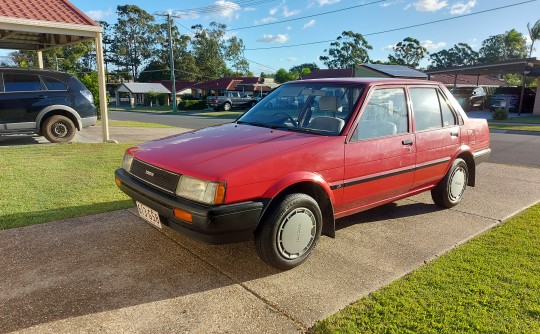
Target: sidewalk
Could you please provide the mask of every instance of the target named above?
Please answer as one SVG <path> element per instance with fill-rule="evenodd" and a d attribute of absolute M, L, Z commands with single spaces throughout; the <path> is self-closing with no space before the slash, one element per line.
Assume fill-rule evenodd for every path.
<path fill-rule="evenodd" d="M 260 261 L 251 242 L 216 246 L 202 244 L 179 235 L 166 228 L 160 231 L 141 221 L 133 209 L 124 210 L 15 229 L 0 232 L 0 332 L 42 333 L 121 332 L 254 333 L 288 333 L 303 332 L 317 321 L 421 266 L 473 237 L 490 229 L 511 216 L 540 200 L 540 169 L 486 163 L 479 166 L 477 187 L 467 189 L 463 202 L 455 208 L 442 210 L 435 206 L 426 193 L 337 221 L 337 238 L 323 237 L 310 259 L 298 268 L 284 272 L 275 271 Z"/>

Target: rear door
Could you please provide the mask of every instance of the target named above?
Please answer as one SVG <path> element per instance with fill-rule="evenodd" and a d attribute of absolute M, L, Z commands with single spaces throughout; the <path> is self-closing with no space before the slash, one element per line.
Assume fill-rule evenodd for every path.
<path fill-rule="evenodd" d="M 4 91 L 0 93 L 0 122 L 3 123 L 7 130 L 11 130 L 21 128 L 31 128 L 35 127 L 36 116 L 42 109 L 48 105 L 45 88 L 39 79 L 38 75 L 21 73 L 3 73 Z"/>
<path fill-rule="evenodd" d="M 345 146 L 345 176 L 342 205 L 339 211 L 342 215 L 355 212 L 385 200 L 401 195 L 409 190 L 414 180 L 415 150 L 414 135 L 410 129 L 409 112 L 406 101 L 405 87 L 377 87 L 370 93 L 363 108 L 361 116 L 349 142 Z"/>
<path fill-rule="evenodd" d="M 451 107 L 443 93 L 438 87 L 431 86 L 429 87 L 410 87 L 408 91 L 410 97 L 413 115 L 415 133 L 416 153 L 416 170 L 412 189 L 419 189 L 437 183 L 445 174 L 453 157 L 459 149 L 461 142 L 459 125 L 462 121 Z"/>

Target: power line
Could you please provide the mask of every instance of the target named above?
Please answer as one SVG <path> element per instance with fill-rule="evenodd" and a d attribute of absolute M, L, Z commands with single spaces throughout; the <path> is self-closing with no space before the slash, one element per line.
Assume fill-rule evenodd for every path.
<path fill-rule="evenodd" d="M 271 25 L 288 22 L 294 21 L 301 20 L 308 18 L 316 17 L 335 13 L 348 10 L 367 6 L 388 1 L 389 0 L 379 0 L 368 3 L 352 6 L 331 11 L 295 18 L 284 20 L 266 23 L 255 25 L 248 26 L 236 28 L 227 29 L 226 31 L 233 31 L 259 27 Z"/>
<path fill-rule="evenodd" d="M 402 27 L 390 29 L 382 31 L 370 33 L 362 34 L 364 36 L 370 36 L 413 28 L 443 22 L 457 19 L 486 13 L 490 12 L 504 9 L 521 5 L 538 1 L 539 0 L 529 0 L 509 5 L 493 8 L 477 12 L 466 14 L 456 16 L 448 18 L 431 21 Z M 333 40 L 328 40 L 311 42 L 279 46 L 270 47 L 252 48 L 245 48 L 246 51 L 264 50 L 273 49 L 277 49 L 293 47 L 333 42 L 337 39 L 331 39 Z"/>

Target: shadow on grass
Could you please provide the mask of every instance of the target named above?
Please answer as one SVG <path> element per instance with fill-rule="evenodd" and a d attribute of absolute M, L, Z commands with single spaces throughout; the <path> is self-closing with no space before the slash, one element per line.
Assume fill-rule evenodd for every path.
<path fill-rule="evenodd" d="M 42 211 L 24 212 L 12 214 L 0 214 L 0 230 L 8 229 L 32 225 L 44 223 L 89 215 L 129 208 L 135 206 L 131 200 L 123 200 L 121 201 L 98 203 L 74 207 L 69 207 L 59 208 Z"/>

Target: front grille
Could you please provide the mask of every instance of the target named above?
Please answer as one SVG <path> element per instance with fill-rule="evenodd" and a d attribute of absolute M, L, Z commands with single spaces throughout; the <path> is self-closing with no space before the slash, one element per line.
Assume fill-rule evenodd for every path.
<path fill-rule="evenodd" d="M 175 193 L 176 189 L 180 176 L 179 174 L 173 173 L 154 166 L 148 164 L 136 159 L 134 159 L 132 163 L 130 173 L 142 181 L 152 186 L 173 194 Z"/>

